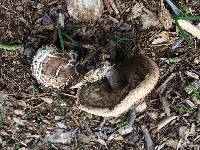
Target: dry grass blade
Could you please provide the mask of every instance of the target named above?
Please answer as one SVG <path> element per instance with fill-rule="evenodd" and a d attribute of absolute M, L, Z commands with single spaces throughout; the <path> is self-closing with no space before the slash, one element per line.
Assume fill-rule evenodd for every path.
<path fill-rule="evenodd" d="M 180 26 L 177 18 L 175 19 L 175 23 L 179 30 L 183 38 L 190 44 L 192 44 L 192 40 L 187 34 L 185 30 Z"/>
<path fill-rule="evenodd" d="M 199 40 L 200 38 L 200 29 L 196 26 L 190 23 L 189 21 L 180 19 L 181 20 L 177 20 L 179 24 L 182 28 L 184 30 L 192 34 L 193 36 L 198 38 Z"/>

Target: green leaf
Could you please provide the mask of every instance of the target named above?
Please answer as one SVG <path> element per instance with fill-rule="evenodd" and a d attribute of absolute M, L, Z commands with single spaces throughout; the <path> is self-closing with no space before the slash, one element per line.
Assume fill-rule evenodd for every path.
<path fill-rule="evenodd" d="M 192 85 L 188 86 L 192 89 L 192 94 L 194 94 L 199 101 L 200 99 L 200 92 L 199 88 L 196 87 Z"/>
<path fill-rule="evenodd" d="M 169 106 L 177 112 L 186 113 L 192 113 L 193 112 L 195 108 L 193 107 L 187 107 L 183 106 L 179 107 Z"/>
<path fill-rule="evenodd" d="M 116 40 L 119 41 L 116 43 L 120 43 L 131 42 L 133 41 L 133 39 L 125 37 L 120 37 Z"/>
<path fill-rule="evenodd" d="M 61 27 L 59 23 L 57 23 L 57 26 L 56 26 L 59 39 L 61 48 L 61 53 L 65 52 L 64 51 L 64 41 L 62 36 Z"/>
<path fill-rule="evenodd" d="M 78 29 L 75 29 L 75 31 L 74 29 L 71 37 L 73 38 L 82 30 Z"/>
<path fill-rule="evenodd" d="M 32 88 L 32 97 L 35 97 L 38 93 L 38 89 L 34 86 Z"/>
<path fill-rule="evenodd" d="M 72 39 L 73 38 L 68 35 L 62 32 L 61 35 L 66 38 L 72 43 L 76 43 L 76 41 Z"/>

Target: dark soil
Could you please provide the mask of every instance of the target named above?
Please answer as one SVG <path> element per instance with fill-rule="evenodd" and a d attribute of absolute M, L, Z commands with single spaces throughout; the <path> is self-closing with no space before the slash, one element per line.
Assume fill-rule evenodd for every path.
<path fill-rule="evenodd" d="M 173 50 L 171 46 L 175 40 L 170 44 L 166 43 L 155 47 L 150 40 L 155 35 L 163 31 L 175 33 L 169 36 L 171 40 L 181 36 L 176 31 L 175 23 L 168 31 L 161 24 L 144 29 L 142 23 L 141 15 L 133 19 L 131 9 L 136 3 L 141 2 L 146 9 L 151 12 L 158 18 L 160 11 L 160 6 L 158 1 L 143 1 L 121 0 L 115 2 L 120 14 L 116 14 L 112 9 L 105 6 L 103 16 L 96 23 L 81 23 L 68 16 L 66 2 L 62 0 L 48 0 L 36 1 L 30 0 L 26 1 L 20 0 L 15 1 L 7 0 L 0 0 L 0 43 L 9 44 L 23 43 L 25 48 L 14 51 L 8 51 L 0 48 L 0 148 L 5 150 L 12 149 L 107 149 L 128 149 L 145 149 L 145 141 L 140 126 L 146 123 L 155 147 L 164 147 L 161 149 L 176 149 L 178 146 L 182 149 L 198 149 L 200 144 L 200 128 L 199 124 L 200 120 L 200 111 L 198 95 L 186 92 L 186 88 L 190 82 L 200 89 L 199 79 L 191 75 L 187 76 L 186 71 L 193 71 L 198 77 L 200 74 L 200 57 L 199 40 L 194 38 L 194 47 L 183 41 L 179 47 Z M 124 114 L 118 118 L 110 119 L 99 117 L 80 111 L 77 107 L 75 98 L 68 95 L 75 95 L 75 91 L 58 91 L 41 86 L 32 76 L 30 70 L 32 59 L 38 48 L 47 44 L 54 44 L 60 48 L 56 27 L 60 12 L 64 15 L 65 25 L 61 32 L 70 35 L 77 32 L 73 38 L 78 44 L 75 46 L 68 41 L 65 45 L 65 50 L 73 49 L 78 51 L 81 54 L 85 54 L 79 47 L 89 49 L 89 55 L 93 51 L 100 53 L 111 53 L 114 48 L 117 52 L 116 59 L 111 60 L 114 62 L 140 54 L 144 55 L 149 57 L 157 63 L 160 69 L 160 79 L 154 91 L 145 98 L 147 106 L 144 112 L 137 113 L 132 132 L 126 135 L 118 134 L 118 130 L 125 126 L 130 119 L 128 114 Z M 200 5 L 199 1 L 190 1 L 186 4 L 176 1 L 176 4 L 188 11 L 190 15 L 200 15 Z M 47 135 L 56 133 L 59 129 L 63 132 L 72 134 L 70 138 L 66 138 L 64 143 L 53 142 L 49 140 Z M 178 116 L 156 132 L 159 122 L 174 116 Z M 188 136 L 182 135 L 183 131 L 188 131 Z M 116 137 L 110 138 L 113 133 L 116 133 Z M 170 113 L 166 112 L 166 107 L 170 109 Z M 197 25 L 199 20 L 192 22 Z M 86 63 L 89 69 L 92 65 Z M 164 82 L 169 79 L 165 85 Z M 194 129 L 194 132 L 189 132 Z"/>

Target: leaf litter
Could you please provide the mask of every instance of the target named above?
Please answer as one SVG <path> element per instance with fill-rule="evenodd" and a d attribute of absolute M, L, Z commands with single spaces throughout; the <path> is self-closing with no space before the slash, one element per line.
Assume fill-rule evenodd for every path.
<path fill-rule="evenodd" d="M 79 23 L 69 17 L 66 8 L 66 2 L 57 0 L 36 2 L 37 1 L 28 1 L 23 3 L 19 1 L 14 5 L 8 1 L 2 0 L 0 3 L 0 13 L 2 17 L 0 20 L 0 42 L 11 46 L 12 51 L 0 50 L 0 97 L 3 97 L 3 105 L 0 115 L 2 122 L 0 133 L 0 148 L 6 149 L 11 148 L 34 149 L 38 148 L 61 149 L 100 149 L 104 148 L 111 149 L 145 149 L 145 145 L 149 145 L 149 149 L 155 146 L 156 148 L 165 149 L 169 148 L 174 149 L 198 148 L 199 134 L 200 111 L 197 94 L 191 93 L 186 93 L 187 81 L 199 81 L 199 67 L 196 59 L 200 54 L 198 50 L 199 41 L 194 38 L 199 35 L 190 36 L 194 41 L 196 40 L 196 49 L 194 49 L 184 42 L 182 37 L 178 38 L 179 33 L 174 30 L 176 27 L 170 16 L 170 11 L 166 2 L 170 4 L 178 16 L 179 12 L 178 3 L 172 4 L 167 0 L 160 4 L 160 1 L 143 1 L 139 2 L 127 0 L 115 1 L 111 0 L 107 3 L 104 15 L 96 25 Z M 145 102 L 118 118 L 106 118 L 105 122 L 103 118 L 84 113 L 77 109 L 75 105 L 76 99 L 63 92 L 53 91 L 45 88 L 41 86 L 32 78 L 30 70 L 30 63 L 33 55 L 39 47 L 54 41 L 58 38 L 55 28 L 59 17 L 62 28 L 62 32 L 67 35 L 72 35 L 73 31 L 78 29 L 80 31 L 73 37 L 72 41 L 68 39 L 65 43 L 65 50 L 73 45 L 66 45 L 67 41 L 75 42 L 79 46 L 90 45 L 94 46 L 93 50 L 99 47 L 104 48 L 108 39 L 104 37 L 104 33 L 110 33 L 117 37 L 129 37 L 134 38 L 134 42 L 123 42 L 114 46 L 114 49 L 123 50 L 130 49 L 129 54 L 141 53 L 154 59 L 159 66 L 161 77 L 158 84 L 149 96 L 145 98 Z M 192 2 L 184 5 L 195 11 L 191 12 L 196 16 L 199 15 L 198 2 Z M 191 22 L 188 20 L 183 22 L 191 27 L 190 32 L 187 28 L 188 36 L 192 29 L 197 31 L 194 25 L 198 24 L 198 20 Z M 38 93 L 33 94 L 29 87 L 33 85 L 38 88 Z M 23 43 L 24 49 L 16 50 L 15 43 Z M 175 64 L 172 72 L 168 69 L 171 64 Z M 10 138 L 12 134 L 18 139 Z M 164 94 L 159 89 L 165 89 Z M 175 95 L 179 92 L 179 96 Z"/>

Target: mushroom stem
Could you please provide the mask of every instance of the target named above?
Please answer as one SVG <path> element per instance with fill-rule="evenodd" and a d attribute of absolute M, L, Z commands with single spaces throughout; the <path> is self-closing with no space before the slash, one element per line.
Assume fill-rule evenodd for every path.
<path fill-rule="evenodd" d="M 110 85 L 113 91 L 119 91 L 117 90 L 121 89 L 121 84 L 119 74 L 114 66 L 111 66 L 110 70 L 109 71 L 106 75 L 106 79 L 107 78 Z"/>

